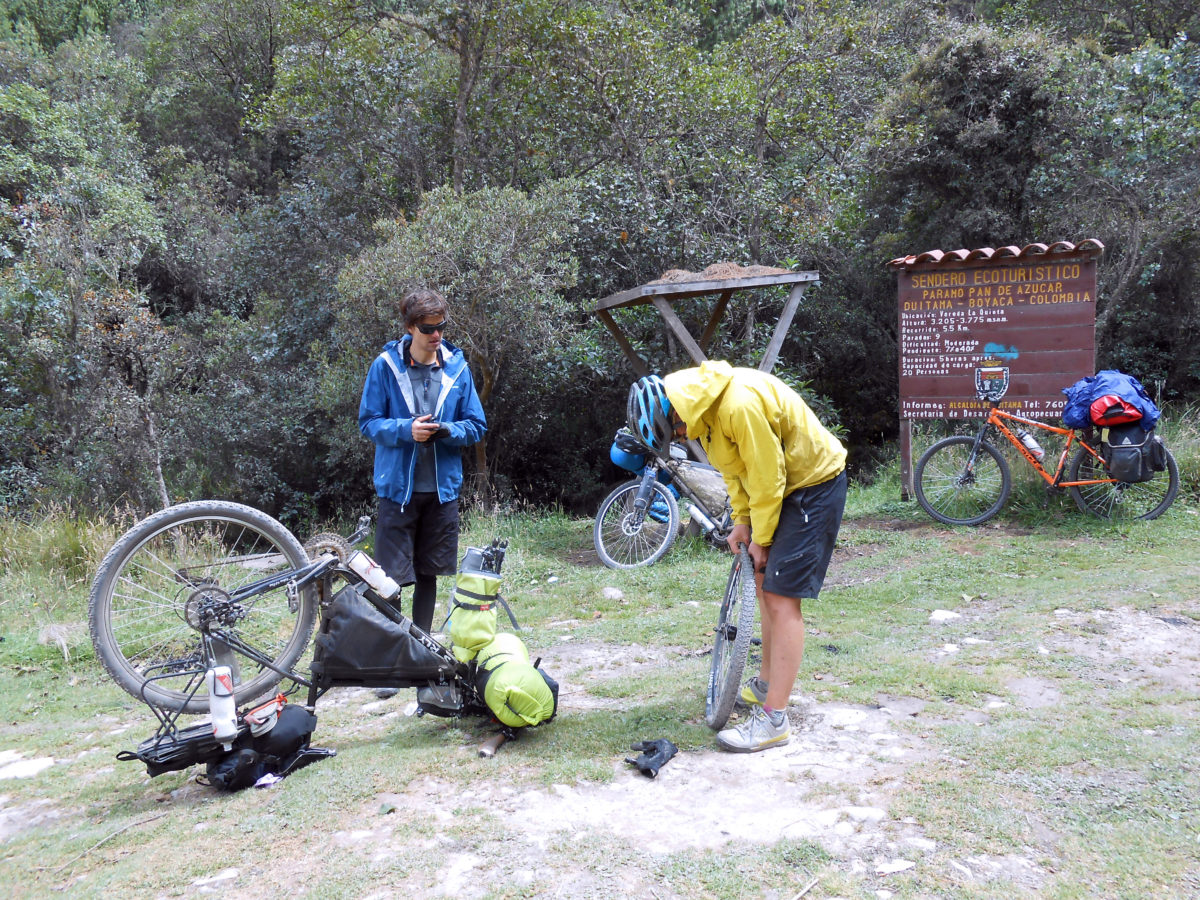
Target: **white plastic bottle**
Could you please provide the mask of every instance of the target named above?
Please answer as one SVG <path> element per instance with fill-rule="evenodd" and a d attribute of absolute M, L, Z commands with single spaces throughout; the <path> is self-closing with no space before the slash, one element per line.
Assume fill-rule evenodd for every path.
<path fill-rule="evenodd" d="M 222 665 L 206 670 L 205 676 L 209 697 L 209 705 L 214 737 L 228 750 L 232 749 L 232 742 L 238 734 L 237 715 L 232 672 L 230 666 Z"/>
<path fill-rule="evenodd" d="M 386 572 L 382 567 L 362 551 L 355 551 L 348 559 L 347 566 L 361 577 L 384 601 L 389 601 L 399 593 L 400 587 Z"/>
<path fill-rule="evenodd" d="M 1027 431 L 1022 430 L 1018 432 L 1018 436 L 1025 448 L 1039 461 L 1043 460 L 1044 456 L 1044 450 L 1032 435 Z"/>
<path fill-rule="evenodd" d="M 694 504 L 688 504 L 688 511 L 691 518 L 700 523 L 706 533 L 711 532 L 716 528 L 715 523 L 702 511 Z"/>

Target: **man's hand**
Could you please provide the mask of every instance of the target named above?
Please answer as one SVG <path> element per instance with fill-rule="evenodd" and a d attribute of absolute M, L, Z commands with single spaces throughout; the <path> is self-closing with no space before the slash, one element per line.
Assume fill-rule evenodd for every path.
<path fill-rule="evenodd" d="M 748 548 L 748 552 L 753 564 L 753 568 L 756 573 L 765 573 L 769 549 L 751 541 Z"/>
<path fill-rule="evenodd" d="M 727 544 L 732 553 L 737 553 L 739 550 L 739 544 L 749 546 L 751 543 L 751 533 L 749 525 L 745 524 L 736 524 L 727 537 Z"/>
<path fill-rule="evenodd" d="M 412 428 L 412 435 L 415 442 L 426 442 L 438 431 L 440 424 L 432 421 L 432 415 L 427 414 L 418 417 L 413 421 Z"/>

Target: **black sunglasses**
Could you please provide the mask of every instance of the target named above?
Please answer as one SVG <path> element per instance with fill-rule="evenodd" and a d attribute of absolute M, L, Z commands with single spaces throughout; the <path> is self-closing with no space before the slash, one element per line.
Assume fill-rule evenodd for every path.
<path fill-rule="evenodd" d="M 417 324 L 418 330 L 425 335 L 431 335 L 435 333 L 444 333 L 448 324 L 448 320 L 443 320 L 442 322 L 434 324 Z"/>

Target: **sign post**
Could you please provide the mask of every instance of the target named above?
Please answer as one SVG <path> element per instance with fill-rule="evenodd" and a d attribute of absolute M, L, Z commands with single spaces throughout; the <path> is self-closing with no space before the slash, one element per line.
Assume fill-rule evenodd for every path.
<path fill-rule="evenodd" d="M 909 499 L 912 485 L 911 422 L 915 419 L 975 419 L 987 414 L 987 406 L 976 398 L 976 381 L 990 368 L 1005 367 L 1011 382 L 1002 406 L 1008 411 L 1031 418 L 1059 416 L 1065 401 L 1062 389 L 1095 372 L 1094 326 L 1097 287 L 1096 264 L 1104 246 L 1091 239 L 1077 245 L 1067 242 L 944 253 L 939 250 L 893 260 L 887 265 L 897 271 L 898 287 L 900 425 L 902 497 Z"/>

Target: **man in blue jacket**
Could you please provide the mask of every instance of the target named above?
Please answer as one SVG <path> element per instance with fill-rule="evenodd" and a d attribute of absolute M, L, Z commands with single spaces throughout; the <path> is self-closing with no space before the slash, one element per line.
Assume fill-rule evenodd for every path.
<path fill-rule="evenodd" d="M 424 287 L 407 293 L 400 303 L 406 332 L 399 341 L 390 341 L 368 369 L 358 416 L 360 431 L 375 443 L 374 484 L 379 501 L 375 549 L 375 560 L 402 586 L 414 584 L 411 619 L 420 629 L 430 632 L 436 603 L 436 576 L 456 573 L 459 529 L 458 495 L 463 481 L 461 450 L 481 440 L 486 430 L 486 419 L 462 352 L 442 339 L 448 323 L 448 304 L 439 292 Z"/>

